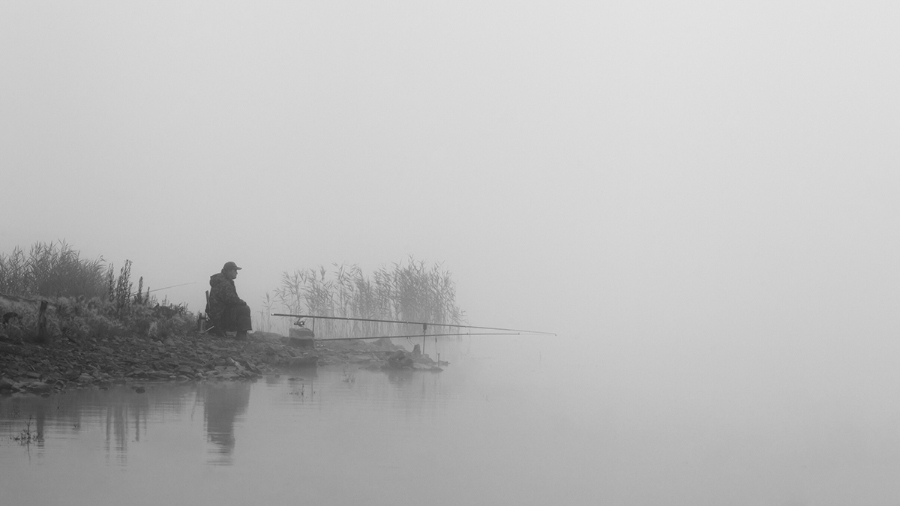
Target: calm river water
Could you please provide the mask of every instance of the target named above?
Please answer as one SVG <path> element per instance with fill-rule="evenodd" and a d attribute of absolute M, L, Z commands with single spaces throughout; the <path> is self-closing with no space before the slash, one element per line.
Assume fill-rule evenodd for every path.
<path fill-rule="evenodd" d="M 48 397 L 0 397 L 0 502 L 4 505 L 159 505 L 163 504 L 470 505 L 624 504 L 661 505 L 776 504 L 896 504 L 900 498 L 900 420 L 897 402 L 881 403 L 876 399 L 841 397 L 836 401 L 772 389 L 767 382 L 740 381 L 740 372 L 719 370 L 721 381 L 700 380 L 697 372 L 660 370 L 650 379 L 611 353 L 604 357 L 579 353 L 577 347 L 550 347 L 537 337 L 442 343 L 441 358 L 452 362 L 442 373 L 387 373 L 336 367 L 294 371 L 252 382 L 148 385 L 145 394 L 134 393 L 128 385 L 78 390 Z M 13 439 L 28 427 L 42 439 L 27 445 Z"/>

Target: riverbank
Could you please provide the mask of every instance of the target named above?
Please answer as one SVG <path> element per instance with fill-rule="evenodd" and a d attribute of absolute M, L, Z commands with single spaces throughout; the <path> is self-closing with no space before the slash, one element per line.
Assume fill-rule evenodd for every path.
<path fill-rule="evenodd" d="M 246 380 L 295 368 L 334 364 L 351 363 L 371 369 L 392 369 L 401 368 L 440 371 L 437 366 L 428 356 L 416 356 L 385 339 L 376 342 L 342 341 L 319 342 L 310 347 L 301 347 L 296 341 L 276 334 L 257 332 L 249 335 L 246 339 L 222 338 L 196 333 L 156 340 L 145 337 L 89 337 L 78 339 L 59 339 L 50 344 L 6 340 L 0 341 L 0 395 L 23 393 L 46 395 L 71 388 L 94 386 L 104 388 L 111 384 L 134 383 L 136 391 L 142 391 L 141 382 L 174 381 Z"/>

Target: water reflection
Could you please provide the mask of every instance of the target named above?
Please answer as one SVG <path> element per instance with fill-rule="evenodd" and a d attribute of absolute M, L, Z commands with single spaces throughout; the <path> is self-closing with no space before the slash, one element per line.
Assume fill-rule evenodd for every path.
<path fill-rule="evenodd" d="M 203 405 L 203 423 L 214 464 L 231 464 L 236 441 L 235 426 L 246 412 L 249 404 L 252 382 L 224 382 L 198 385 L 147 385 L 145 393 L 136 393 L 132 387 L 121 385 L 107 389 L 92 388 L 78 389 L 45 398 L 19 395 L 0 397 L 0 432 L 6 440 L 16 442 L 23 432 L 31 433 L 27 450 L 37 450 L 34 455 L 42 457 L 46 439 L 77 437 L 87 431 L 92 436 L 103 436 L 98 443 L 103 449 L 107 460 L 122 465 L 128 464 L 129 444 L 139 444 L 148 432 L 148 417 L 156 418 L 149 424 L 159 431 L 167 425 L 193 419 L 193 411 L 198 402 Z"/>
<path fill-rule="evenodd" d="M 109 393 L 105 403 L 107 404 L 103 417 L 105 421 L 105 437 L 104 446 L 107 456 L 113 455 L 118 463 L 123 464 L 127 462 L 128 445 L 131 435 L 129 430 L 134 430 L 134 442 L 140 442 L 142 424 L 146 431 L 147 413 L 151 409 L 148 396 L 136 394 L 128 390 L 121 389 Z"/>
<path fill-rule="evenodd" d="M 900 442 L 900 402 L 878 388 L 876 381 L 898 382 L 890 361 L 872 364 L 893 372 L 855 383 L 830 383 L 827 395 L 789 378 L 776 384 L 723 375 L 713 385 L 693 380 L 693 376 L 673 374 L 664 381 L 623 385 L 621 377 L 641 378 L 609 359 L 601 370 L 549 366 L 571 362 L 571 353 L 550 354 L 545 347 L 491 349 L 473 358 L 462 353 L 442 374 L 372 371 L 349 366 L 292 371 L 252 383 L 148 384 L 145 393 L 136 393 L 127 385 L 82 389 L 48 397 L 0 397 L 0 504 L 88 504 L 95 506 L 126 504 L 290 504 L 301 498 L 310 504 L 388 504 L 395 505 L 518 504 L 589 504 L 900 504 L 900 485 L 895 485 Z M 12 439 L 29 424 L 38 439 L 27 447 Z"/>
<path fill-rule="evenodd" d="M 227 382 L 206 385 L 199 392 L 204 402 L 204 419 L 207 436 L 207 440 L 216 447 L 210 451 L 213 455 L 212 463 L 222 465 L 228 465 L 232 463 L 232 456 L 236 441 L 234 430 L 236 420 L 245 413 L 249 404 L 251 384 L 246 382 Z"/>

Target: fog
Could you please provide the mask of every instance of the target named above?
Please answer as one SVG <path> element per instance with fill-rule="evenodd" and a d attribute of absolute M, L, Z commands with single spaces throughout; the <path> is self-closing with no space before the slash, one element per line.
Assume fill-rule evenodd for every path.
<path fill-rule="evenodd" d="M 66 240 L 86 257 L 133 263 L 132 272 L 152 288 L 192 283 L 156 293 L 201 311 L 208 278 L 230 260 L 241 266 L 237 292 L 259 312 L 261 299 L 278 287 L 282 272 L 335 263 L 357 263 L 367 272 L 409 257 L 443 265 L 457 282 L 457 301 L 473 324 L 558 332 L 551 344 L 571 351 L 591 383 L 620 385 L 623 397 L 638 391 L 664 403 L 670 388 L 714 389 L 716 399 L 739 402 L 747 385 L 766 385 L 748 396 L 778 395 L 788 404 L 826 406 L 838 417 L 867 412 L 898 378 L 890 358 L 897 354 L 900 240 L 896 230 L 900 189 L 898 7 L 888 3 L 552 2 L 377 2 L 161 2 L 132 4 L 7 1 L 0 6 L 0 163 L 2 180 L 0 252 L 42 241 Z"/>

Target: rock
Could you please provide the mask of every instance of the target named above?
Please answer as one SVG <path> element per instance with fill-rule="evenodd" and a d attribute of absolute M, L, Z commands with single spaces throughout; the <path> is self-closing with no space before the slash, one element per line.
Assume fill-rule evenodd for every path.
<path fill-rule="evenodd" d="M 298 328 L 289 328 L 289 338 L 303 338 L 310 339 L 314 338 L 314 332 L 310 329 L 303 327 Z"/>
<path fill-rule="evenodd" d="M 134 391 L 137 393 L 143 393 L 146 391 L 144 387 L 140 386 L 136 387 L 135 386 Z"/>
<path fill-rule="evenodd" d="M 293 336 L 288 338 L 287 344 L 290 346 L 301 349 L 314 349 L 315 345 L 315 340 L 310 337 L 295 337 Z"/>
<path fill-rule="evenodd" d="M 80 383 L 87 383 L 92 382 L 96 379 L 94 377 L 86 373 L 82 373 L 76 380 Z"/>
<path fill-rule="evenodd" d="M 23 350 L 20 347 L 5 343 L 0 343 L 0 355 L 19 355 L 23 354 Z"/>
<path fill-rule="evenodd" d="M 21 343 L 23 340 L 25 334 L 23 330 L 17 326 L 10 326 L 7 330 L 7 334 L 11 342 L 16 343 Z"/>
<path fill-rule="evenodd" d="M 405 369 L 412 368 L 414 364 L 413 357 L 409 353 L 399 350 L 389 356 L 387 362 L 386 367 L 393 369 Z"/>
<path fill-rule="evenodd" d="M 286 361 L 286 365 L 293 367 L 308 367 L 317 365 L 318 360 L 318 356 L 314 355 L 309 355 L 307 356 L 295 357 L 291 358 Z"/>
<path fill-rule="evenodd" d="M 8 378 L 4 377 L 0 379 L 0 391 L 6 391 L 13 390 L 15 383 L 14 381 Z"/>
<path fill-rule="evenodd" d="M 36 393 L 47 392 L 52 390 L 53 386 L 43 382 L 39 381 L 34 381 L 25 384 L 24 387 L 25 390 Z"/>
<path fill-rule="evenodd" d="M 415 362 L 421 364 L 433 365 L 435 363 L 433 359 L 427 355 L 420 355 L 416 357 L 415 358 Z"/>

